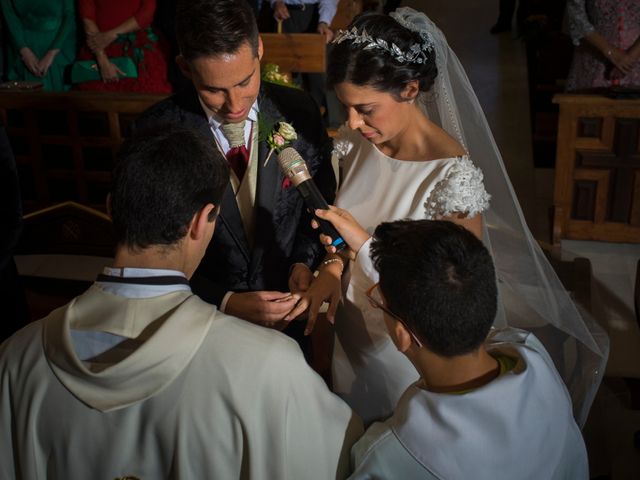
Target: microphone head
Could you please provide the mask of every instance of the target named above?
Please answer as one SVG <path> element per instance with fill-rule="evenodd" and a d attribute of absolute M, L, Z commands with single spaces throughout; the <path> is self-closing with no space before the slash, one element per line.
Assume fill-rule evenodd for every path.
<path fill-rule="evenodd" d="M 311 179 L 311 175 L 310 175 L 305 162 L 297 151 L 291 147 L 287 147 L 280 152 L 277 157 L 278 158 L 278 162 L 284 174 L 289 178 L 293 185 L 297 187 L 299 184 Z"/>

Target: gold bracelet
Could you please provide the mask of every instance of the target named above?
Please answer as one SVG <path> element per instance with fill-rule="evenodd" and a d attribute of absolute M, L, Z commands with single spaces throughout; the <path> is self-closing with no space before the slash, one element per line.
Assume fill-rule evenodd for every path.
<path fill-rule="evenodd" d="M 322 262 L 321 261 L 321 265 L 328 265 L 332 263 L 339 263 L 341 267 L 341 273 L 344 268 L 344 264 L 343 260 L 337 257 L 334 257 L 327 259 Z"/>

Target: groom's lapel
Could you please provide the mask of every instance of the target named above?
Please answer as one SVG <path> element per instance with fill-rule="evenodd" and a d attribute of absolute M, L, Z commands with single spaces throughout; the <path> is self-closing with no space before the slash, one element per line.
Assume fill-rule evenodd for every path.
<path fill-rule="evenodd" d="M 229 181 L 221 202 L 220 218 L 227 228 L 227 230 L 234 241 L 247 261 L 250 259 L 250 251 L 244 227 L 233 189 Z"/>
<path fill-rule="evenodd" d="M 268 131 L 259 131 L 259 152 L 258 179 L 256 195 L 256 205 L 260 210 L 264 209 L 267 212 L 272 212 L 275 207 L 282 175 L 281 175 L 276 153 L 272 153 L 266 166 L 264 164 L 270 150 L 266 140 L 269 133 Z M 282 115 L 270 99 L 261 93 L 259 104 L 260 112 L 260 117 L 266 120 L 261 122 L 266 129 L 272 128 L 272 124 L 282 119 Z"/>
<path fill-rule="evenodd" d="M 252 267 L 260 261 L 268 242 L 273 242 L 274 234 L 274 227 L 273 220 L 274 212 L 278 207 L 279 192 L 283 177 L 278 164 L 276 154 L 272 153 L 267 166 L 263 165 L 269 153 L 269 147 L 266 141 L 269 131 L 259 131 L 258 140 L 259 156 L 258 175 L 255 206 L 256 210 L 256 223 L 254 249 L 252 257 Z M 270 98 L 265 95 L 265 90 L 263 86 L 260 94 L 258 103 L 260 112 L 259 117 L 266 120 L 258 123 L 264 128 L 271 128 L 271 124 L 282 119 L 282 115 Z"/>

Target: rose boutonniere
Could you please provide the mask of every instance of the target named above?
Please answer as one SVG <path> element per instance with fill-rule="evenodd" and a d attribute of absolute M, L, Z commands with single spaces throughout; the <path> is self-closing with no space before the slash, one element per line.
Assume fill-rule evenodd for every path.
<path fill-rule="evenodd" d="M 267 138 L 267 144 L 269 145 L 270 149 L 263 165 L 266 166 L 270 158 L 274 151 L 278 153 L 288 146 L 293 141 L 297 139 L 297 134 L 292 125 L 286 122 L 277 122 Z"/>

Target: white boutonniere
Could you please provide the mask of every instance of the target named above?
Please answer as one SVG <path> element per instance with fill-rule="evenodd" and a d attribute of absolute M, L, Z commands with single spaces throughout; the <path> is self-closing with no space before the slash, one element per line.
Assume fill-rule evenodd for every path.
<path fill-rule="evenodd" d="M 267 138 L 267 144 L 269 145 L 270 149 L 264 163 L 265 168 L 274 151 L 278 153 L 288 146 L 290 143 L 298 138 L 295 130 L 292 125 L 286 122 L 279 122 L 275 124 L 273 131 L 272 129 Z"/>

